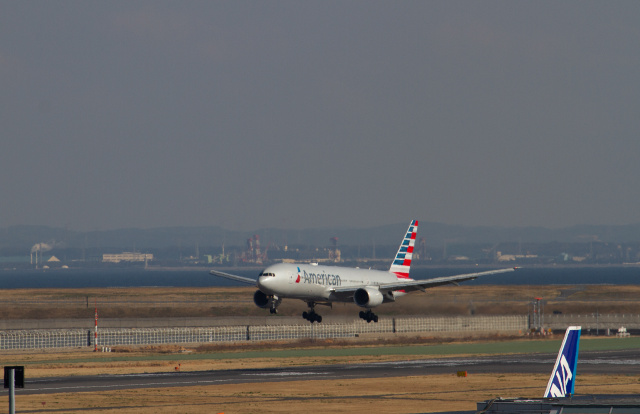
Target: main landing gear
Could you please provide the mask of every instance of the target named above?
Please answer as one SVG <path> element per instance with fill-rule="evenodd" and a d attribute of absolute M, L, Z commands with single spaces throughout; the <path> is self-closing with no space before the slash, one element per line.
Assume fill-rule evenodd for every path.
<path fill-rule="evenodd" d="M 321 323 L 322 321 L 322 316 L 316 313 L 315 313 L 314 309 L 315 303 L 311 302 L 308 302 L 308 307 L 309 305 L 310 310 L 309 312 L 305 311 L 302 313 L 302 317 L 312 323 L 316 322 Z"/>
<path fill-rule="evenodd" d="M 367 312 L 361 311 L 360 310 L 359 317 L 362 319 L 367 321 L 367 323 L 374 322 L 378 323 L 378 316 L 371 311 L 371 309 L 368 309 Z"/>

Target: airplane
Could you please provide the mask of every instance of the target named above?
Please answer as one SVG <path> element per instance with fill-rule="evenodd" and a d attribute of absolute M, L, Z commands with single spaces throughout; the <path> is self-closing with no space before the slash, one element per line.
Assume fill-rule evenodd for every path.
<path fill-rule="evenodd" d="M 553 398 L 564 397 L 574 394 L 575 378 L 577 373 L 576 369 L 578 360 L 579 342 L 581 334 L 581 326 L 571 326 L 567 328 L 563 342 L 560 349 L 546 389 L 544 394 L 544 398 Z"/>
<path fill-rule="evenodd" d="M 412 291 L 424 291 L 428 288 L 451 284 L 456 285 L 460 282 L 471 280 L 483 276 L 514 271 L 517 268 L 509 268 L 422 280 L 414 280 L 409 277 L 410 268 L 418 226 L 418 220 L 412 220 L 388 271 L 334 266 L 320 266 L 316 263 L 306 264 L 280 263 L 269 266 L 260 273 L 257 280 L 214 270 L 209 271 L 212 275 L 251 285 L 257 285 L 258 289 L 254 294 L 254 303 L 261 308 L 269 308 L 271 314 L 277 313 L 277 308 L 284 298 L 299 299 L 306 302 L 309 307 L 309 312 L 303 312 L 302 317 L 311 323 L 322 322 L 322 316 L 315 312 L 315 305 L 323 305 L 331 307 L 333 302 L 353 302 L 367 311 L 360 311 L 359 317 L 368 322 L 378 322 L 378 316 L 371 310 L 383 303 L 393 302 L 398 298 Z"/>

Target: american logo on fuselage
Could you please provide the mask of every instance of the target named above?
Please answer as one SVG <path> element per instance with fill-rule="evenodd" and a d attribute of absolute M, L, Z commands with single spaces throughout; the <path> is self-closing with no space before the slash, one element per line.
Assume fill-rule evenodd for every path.
<path fill-rule="evenodd" d="M 303 283 L 310 284 L 316 284 L 332 286 L 341 286 L 341 279 L 339 275 L 335 275 L 323 273 L 316 274 L 314 273 L 308 273 L 305 271 L 303 271 Z"/>

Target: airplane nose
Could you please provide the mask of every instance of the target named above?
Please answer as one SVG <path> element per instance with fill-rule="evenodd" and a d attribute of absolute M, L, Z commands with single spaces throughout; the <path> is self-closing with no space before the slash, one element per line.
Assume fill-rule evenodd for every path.
<path fill-rule="evenodd" d="M 270 285 L 272 284 L 271 282 L 274 278 L 270 276 L 260 276 L 257 283 L 258 287 L 262 290 L 268 290 Z"/>

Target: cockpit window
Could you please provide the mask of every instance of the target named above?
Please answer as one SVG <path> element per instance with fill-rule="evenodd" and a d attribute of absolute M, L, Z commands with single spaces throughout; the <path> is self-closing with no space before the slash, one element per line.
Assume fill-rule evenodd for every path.
<path fill-rule="evenodd" d="M 260 276 L 275 277 L 275 273 L 267 272 L 269 273 L 262 272 L 258 275 Z"/>

